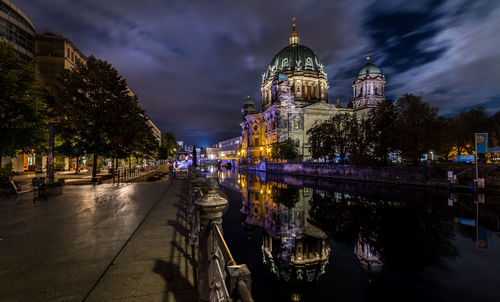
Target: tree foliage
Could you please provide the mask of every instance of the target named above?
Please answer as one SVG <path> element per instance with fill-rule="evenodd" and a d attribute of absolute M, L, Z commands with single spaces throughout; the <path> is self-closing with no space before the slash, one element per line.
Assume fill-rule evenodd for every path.
<path fill-rule="evenodd" d="M 300 154 L 295 143 L 292 139 L 288 138 L 287 140 L 280 142 L 276 142 L 272 144 L 271 145 L 271 156 L 273 159 L 284 160 L 292 160 L 300 158 Z"/>
<path fill-rule="evenodd" d="M 406 94 L 398 99 L 396 107 L 397 112 L 396 127 L 396 145 L 398 150 L 400 150 L 403 158 L 416 164 L 420 161 L 421 155 L 428 152 L 431 148 L 434 137 L 434 124 L 438 111 L 438 107 L 431 107 L 428 103 L 422 102 L 421 96 Z"/>
<path fill-rule="evenodd" d="M 365 129 L 368 142 L 365 147 L 371 144 L 371 148 L 374 159 L 375 159 L 381 162 L 385 165 L 387 165 L 389 161 L 389 154 L 396 151 L 395 140 L 396 142 L 396 127 L 395 122 L 397 119 L 397 113 L 393 101 L 389 100 L 385 100 L 381 103 L 368 114 L 367 121 L 367 125 Z"/>
<path fill-rule="evenodd" d="M 176 152 L 178 148 L 177 140 L 174 134 L 169 132 L 163 132 L 161 135 L 161 146 L 159 152 L 159 159 L 163 159 L 163 160 L 171 158 L 173 158 L 176 156 Z"/>
<path fill-rule="evenodd" d="M 85 64 L 78 64 L 74 70 L 65 70 L 62 77 L 57 102 L 57 132 L 63 143 L 61 149 L 74 155 L 83 154 L 92 155 L 93 161 L 93 176 L 95 177 L 97 169 L 97 157 L 110 156 L 117 158 L 122 158 L 138 155 L 146 157 L 154 155 L 158 144 L 152 133 L 151 128 L 148 124 L 148 118 L 140 107 L 136 96 L 131 93 L 127 86 L 125 81 L 110 64 L 91 56 Z"/>
<path fill-rule="evenodd" d="M 13 48 L 7 42 L 0 42 L 0 156 L 13 156 L 17 152 L 22 150 L 26 151 L 43 147 L 46 142 L 47 132 L 47 116 L 46 91 L 36 86 L 33 63 L 23 63 Z"/>
<path fill-rule="evenodd" d="M 332 161 L 338 158 L 340 163 L 349 163 L 357 165 L 367 165 L 377 163 L 388 165 L 390 153 L 400 153 L 405 160 L 417 163 L 422 155 L 438 144 L 440 140 L 435 131 L 440 125 L 437 116 L 438 109 L 422 102 L 421 97 L 407 94 L 397 100 L 396 106 L 391 100 L 386 100 L 369 112 L 366 116 L 341 113 L 333 116 L 328 120 L 317 124 L 308 131 L 311 155 L 316 159 L 323 158 L 327 161 Z"/>
<path fill-rule="evenodd" d="M 307 133 L 309 137 L 310 151 L 313 158 L 323 158 L 328 161 L 332 161 L 339 157 L 340 162 L 344 163 L 349 152 L 350 147 L 349 143 L 351 140 L 350 135 L 354 133 L 350 131 L 351 123 L 356 123 L 355 118 L 350 114 L 344 113 L 340 113 L 323 122 L 315 124 Z"/>

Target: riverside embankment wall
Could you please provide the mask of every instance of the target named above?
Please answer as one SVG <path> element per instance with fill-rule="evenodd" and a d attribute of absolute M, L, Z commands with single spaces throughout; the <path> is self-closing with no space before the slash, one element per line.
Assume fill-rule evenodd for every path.
<path fill-rule="evenodd" d="M 427 168 L 422 166 L 408 167 L 404 166 L 382 167 L 358 167 L 347 165 L 330 164 L 320 163 L 267 163 L 267 173 L 275 173 L 302 176 L 323 177 L 356 180 L 372 181 L 407 184 L 424 184 L 438 180 L 431 180 L 428 174 Z M 446 177 L 442 182 L 446 185 Z"/>
<path fill-rule="evenodd" d="M 466 186 L 472 186 L 475 171 L 473 166 L 459 169 L 451 169 L 448 167 L 426 166 L 400 166 L 378 167 L 359 167 L 348 165 L 317 163 L 267 163 L 267 173 L 301 176 L 321 177 L 362 181 L 406 184 L 412 185 L 440 186 L 447 187 L 447 171 L 451 170 L 458 175 L 459 181 L 459 185 Z M 500 187 L 500 166 L 496 165 L 485 165 L 480 168 L 480 177 L 486 178 L 486 185 L 492 187 Z"/>

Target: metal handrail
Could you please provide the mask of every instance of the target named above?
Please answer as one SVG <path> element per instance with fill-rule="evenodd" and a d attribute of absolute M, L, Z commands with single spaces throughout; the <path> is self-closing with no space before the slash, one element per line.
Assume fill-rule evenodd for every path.
<path fill-rule="evenodd" d="M 219 246 L 223 254 L 228 266 L 236 265 L 236 263 L 224 239 L 219 227 L 216 223 L 212 223 L 212 229 L 214 233 L 217 240 Z"/>
<path fill-rule="evenodd" d="M 230 251 L 219 227 L 216 223 L 212 223 L 211 227 L 216 239 L 218 244 L 217 244 L 219 248 L 223 255 L 224 259 L 227 262 L 226 267 L 236 267 L 238 266 L 232 255 Z M 238 280 L 236 285 L 236 289 L 238 293 L 241 302 L 254 302 L 251 294 L 251 290 L 248 288 L 248 284 L 243 280 Z M 227 288 L 225 284 L 224 285 L 225 294 L 227 292 Z M 217 259 L 217 268 L 220 269 L 219 263 Z M 223 273 L 219 271 L 220 275 Z"/>

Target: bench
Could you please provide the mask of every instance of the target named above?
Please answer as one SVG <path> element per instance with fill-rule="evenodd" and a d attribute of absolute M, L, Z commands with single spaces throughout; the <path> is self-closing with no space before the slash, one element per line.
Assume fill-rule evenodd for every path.
<path fill-rule="evenodd" d="M 32 183 L 34 195 L 34 197 L 33 201 L 34 201 L 38 198 L 45 198 L 45 200 L 47 200 L 48 192 L 47 193 L 47 188 L 44 177 L 34 177 L 36 178 L 32 178 Z"/>

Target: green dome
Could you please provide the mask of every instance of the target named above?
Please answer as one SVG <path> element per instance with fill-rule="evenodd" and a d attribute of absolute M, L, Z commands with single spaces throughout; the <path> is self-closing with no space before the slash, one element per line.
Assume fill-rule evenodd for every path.
<path fill-rule="evenodd" d="M 278 72 L 285 71 L 292 71 L 305 70 L 318 72 L 323 74 L 323 66 L 318 59 L 315 53 L 311 49 L 306 46 L 297 44 L 298 45 L 290 45 L 282 49 L 273 59 L 270 64 L 268 69 L 264 75 L 265 79 L 269 79 L 273 75 Z"/>
<path fill-rule="evenodd" d="M 367 74 L 381 74 L 380 68 L 377 66 L 369 62 L 359 69 L 358 76 L 361 76 Z"/>
<path fill-rule="evenodd" d="M 243 106 L 245 108 L 252 106 L 252 107 L 254 106 L 254 102 L 249 98 L 251 97 L 248 96 Z"/>

